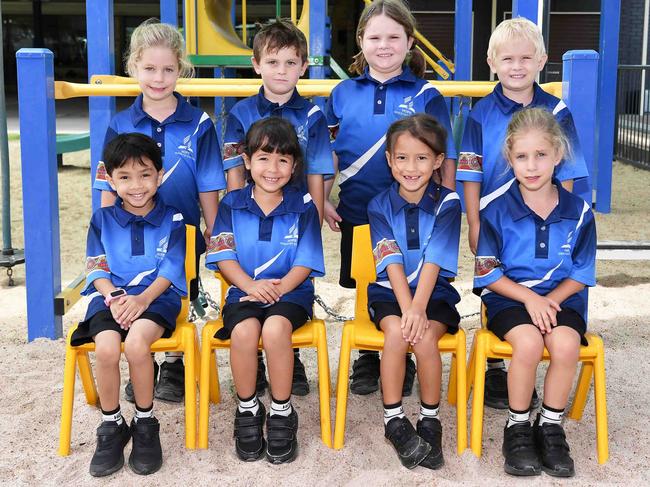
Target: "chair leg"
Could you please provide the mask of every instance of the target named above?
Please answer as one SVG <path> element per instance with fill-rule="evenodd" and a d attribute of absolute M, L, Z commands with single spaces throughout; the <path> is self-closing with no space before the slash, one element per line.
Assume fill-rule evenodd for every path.
<path fill-rule="evenodd" d="M 467 447 L 467 417 L 466 374 L 466 364 L 465 360 L 466 354 L 466 336 L 464 330 L 460 329 L 457 333 L 456 360 L 456 390 L 457 428 L 457 454 L 461 455 Z"/>
<path fill-rule="evenodd" d="M 195 364 L 196 364 L 195 371 L 194 370 L 195 382 L 198 384 L 200 380 L 201 362 L 201 356 L 200 343 L 198 333 L 195 327 L 194 342 Z"/>
<path fill-rule="evenodd" d="M 76 352 L 77 360 L 77 365 L 79 370 L 79 374 L 81 379 L 85 394 L 87 403 L 94 406 L 98 405 L 99 400 L 95 382 L 92 372 L 92 370 L 89 359 L 88 352 Z"/>
<path fill-rule="evenodd" d="M 609 459 L 608 440 L 608 427 L 607 416 L 606 393 L 605 365 L 604 356 L 604 346 L 602 340 L 598 336 L 597 341 L 598 353 L 595 360 L 594 367 L 594 387 L 595 407 L 598 463 L 602 464 Z"/>
<path fill-rule="evenodd" d="M 336 394 L 336 410 L 334 440 L 334 449 L 341 449 L 344 443 L 345 427 L 347 408 L 349 377 L 350 360 L 351 356 L 352 334 L 353 328 L 349 325 L 345 325 L 343 330 L 341 343 Z"/>
<path fill-rule="evenodd" d="M 319 395 L 320 407 L 321 436 L 324 444 L 332 449 L 332 436 L 330 406 L 330 391 L 331 385 L 330 381 L 328 353 L 325 326 L 323 322 L 318 322 L 314 324 L 317 337 L 316 342 L 318 366 Z"/>
<path fill-rule="evenodd" d="M 210 385 L 211 366 L 210 361 L 214 362 L 214 352 L 210 346 L 210 337 L 206 337 L 205 332 L 202 337 L 201 348 L 202 346 L 199 388 L 199 414 L 198 437 L 198 448 L 205 449 L 208 447 L 209 426 L 210 400 L 210 396 L 212 392 Z"/>
<path fill-rule="evenodd" d="M 64 381 L 62 398 L 61 421 L 60 428 L 59 447 L 58 452 L 60 456 L 68 456 L 70 452 L 71 426 L 74 400 L 75 373 L 77 352 L 68 345 L 66 348 L 66 352 L 64 370 Z"/>
<path fill-rule="evenodd" d="M 196 443 L 197 413 L 196 408 L 196 383 L 195 379 L 196 361 L 198 358 L 195 354 L 195 345 L 194 340 L 195 334 L 194 330 L 188 327 L 184 332 L 183 341 L 184 346 L 185 372 L 185 441 L 186 449 L 196 449 Z"/>
<path fill-rule="evenodd" d="M 447 400 L 450 405 L 457 405 L 457 359 L 456 352 L 454 351 L 451 358 L 450 370 L 448 384 L 448 389 Z"/>
<path fill-rule="evenodd" d="M 572 406 L 569 412 L 568 417 L 575 420 L 580 420 L 582 417 L 586 403 L 591 381 L 591 378 L 593 374 L 593 362 L 583 362 L 581 368 Z"/>
<path fill-rule="evenodd" d="M 476 340 L 474 339 L 471 346 L 470 351 L 469 358 L 467 364 L 468 364 L 467 368 L 466 389 L 466 398 L 469 398 L 473 384 L 476 363 L 475 360 L 475 354 Z"/>
<path fill-rule="evenodd" d="M 209 372 L 210 370 L 210 401 L 214 404 L 220 403 L 220 385 L 219 381 L 217 361 L 216 350 L 211 350 L 210 357 Z"/>
<path fill-rule="evenodd" d="M 478 330 L 474 339 L 474 369 L 473 389 L 472 414 L 470 438 L 471 449 L 476 456 L 480 458 L 482 449 L 482 444 L 484 396 L 485 376 L 484 370 L 487 357 L 487 350 L 489 337 Z"/>

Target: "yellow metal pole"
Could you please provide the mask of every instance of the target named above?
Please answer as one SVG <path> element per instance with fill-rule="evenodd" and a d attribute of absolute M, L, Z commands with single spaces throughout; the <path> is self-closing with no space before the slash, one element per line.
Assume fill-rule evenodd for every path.
<path fill-rule="evenodd" d="M 293 24 L 297 24 L 297 0 L 291 0 L 291 20 Z"/>
<path fill-rule="evenodd" d="M 247 45 L 247 0 L 243 0 L 242 5 L 242 42 Z"/>

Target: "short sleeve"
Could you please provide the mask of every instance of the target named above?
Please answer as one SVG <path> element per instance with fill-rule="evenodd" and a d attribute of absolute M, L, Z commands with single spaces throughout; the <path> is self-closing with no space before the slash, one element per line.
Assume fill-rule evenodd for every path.
<path fill-rule="evenodd" d="M 199 136 L 197 142 L 196 166 L 197 168 L 197 184 L 199 192 L 204 192 L 217 191 L 225 188 L 226 184 L 221 154 L 217 138 L 216 130 L 211 120 L 208 115 L 204 113 L 201 119 L 202 131 Z"/>
<path fill-rule="evenodd" d="M 457 159 L 457 154 L 454 142 L 453 132 L 448 107 L 443 96 L 436 90 L 436 95 L 426 103 L 425 109 L 426 113 L 432 116 L 442 124 L 447 131 L 446 158 L 453 159 Z"/>
<path fill-rule="evenodd" d="M 334 171 L 333 160 L 328 127 L 324 116 L 321 110 L 315 105 L 309 113 L 309 136 L 306 154 L 306 174 L 314 174 L 333 175 Z"/>
<path fill-rule="evenodd" d="M 87 295 L 95 292 L 93 282 L 98 279 L 102 278 L 111 279 L 111 273 L 102 240 L 102 211 L 101 209 L 93 214 L 90 223 L 87 236 L 86 261 L 85 269 L 86 283 L 81 293 L 83 295 Z"/>
<path fill-rule="evenodd" d="M 570 157 L 566 157 L 561 163 L 556 171 L 556 176 L 560 181 L 581 179 L 588 176 L 588 171 L 587 166 L 572 115 L 566 106 L 556 116 L 556 117 L 568 140 L 570 151 Z"/>
<path fill-rule="evenodd" d="M 224 137 L 223 160 L 223 169 L 226 171 L 234 167 L 243 165 L 243 160 L 242 155 L 245 142 L 246 132 L 241 122 L 231 110 L 226 119 L 226 129 Z"/>
<path fill-rule="evenodd" d="M 182 296 L 187 295 L 187 286 L 185 272 L 186 230 L 182 214 L 179 212 L 173 214 L 171 228 L 167 250 L 158 266 L 158 277 L 163 277 L 167 279 L 171 282 L 171 289 Z"/>
<path fill-rule="evenodd" d="M 296 266 L 300 266 L 312 269 L 309 277 L 319 277 L 324 275 L 325 271 L 320 222 L 319 221 L 318 212 L 313 202 L 309 202 L 307 210 L 300 215 L 299 222 L 299 235 L 296 252 L 295 256 L 292 263 L 292 267 Z"/>
<path fill-rule="evenodd" d="M 474 284 L 474 288 L 481 288 L 486 287 L 500 279 L 504 275 L 500 260 L 501 246 L 501 237 L 499 232 L 493 225 L 486 216 L 485 211 L 480 214 L 480 227 L 477 252 L 475 259 Z"/>
<path fill-rule="evenodd" d="M 238 260 L 235 245 L 232 218 L 232 209 L 228 202 L 228 195 L 220 204 L 213 228 L 213 232 L 206 252 L 206 267 L 212 270 L 218 270 L 216 263 L 223 260 Z"/>
<path fill-rule="evenodd" d="M 377 275 L 385 271 L 388 265 L 393 264 L 397 264 L 404 265 L 404 258 L 393 232 L 392 228 L 375 199 L 369 203 L 368 212 L 368 218 L 370 226 L 371 238 L 374 259 Z"/>
<path fill-rule="evenodd" d="M 482 124 L 478 122 L 471 112 L 465 124 L 460 150 L 457 163 L 457 181 L 482 182 L 483 178 L 483 155 Z"/>
<path fill-rule="evenodd" d="M 94 180 L 93 181 L 93 189 L 105 191 L 113 191 L 113 190 L 108 182 L 106 168 L 103 160 L 98 161 Z M 114 126 L 114 118 L 107 129 L 104 140 L 103 149 L 107 146 L 109 142 L 119 135 Z"/>
<path fill-rule="evenodd" d="M 459 197 L 457 193 L 453 192 L 445 196 L 438 208 L 433 230 L 432 234 L 424 253 L 424 262 L 435 264 L 440 267 L 440 275 L 444 277 L 454 277 L 457 273 L 459 244 L 460 238 L 461 210 Z"/>
<path fill-rule="evenodd" d="M 569 277 L 588 286 L 593 286 L 596 284 L 595 271 L 595 262 L 597 246 L 597 237 L 596 232 L 595 219 L 593 214 L 587 203 L 585 203 L 576 242 L 572 254 L 573 263 L 571 273 Z"/>
<path fill-rule="evenodd" d="M 340 121 L 339 115 L 336 113 L 334 105 L 335 101 L 334 99 L 337 92 L 335 87 L 327 101 L 325 109 L 325 117 L 328 128 L 330 140 L 332 142 L 337 138 Z"/>

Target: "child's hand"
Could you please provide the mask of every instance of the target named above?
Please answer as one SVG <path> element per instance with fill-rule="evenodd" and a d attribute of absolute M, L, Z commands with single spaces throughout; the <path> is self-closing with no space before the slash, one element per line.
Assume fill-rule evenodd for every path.
<path fill-rule="evenodd" d="M 476 256 L 477 250 L 478 240 L 480 227 L 478 224 L 472 225 L 470 223 L 468 230 L 468 236 L 469 246 L 472 253 Z"/>
<path fill-rule="evenodd" d="M 533 294 L 524 304 L 526 309 L 532 318 L 533 324 L 539 328 L 542 334 L 551 333 L 553 327 L 557 326 L 556 313 L 561 310 L 559 304 L 552 299 L 535 294 Z"/>
<path fill-rule="evenodd" d="M 260 280 L 255 280 L 244 290 L 247 294 L 247 296 L 241 298 L 240 301 L 256 301 L 268 304 L 273 304 L 279 301 L 282 295 L 279 288 L 282 279 L 262 279 Z"/>
<path fill-rule="evenodd" d="M 204 241 L 205 239 L 206 246 L 209 246 L 212 234 L 212 228 L 206 228 L 203 233 Z"/>
<path fill-rule="evenodd" d="M 113 318 L 123 330 L 128 330 L 131 324 L 130 322 L 121 323 L 119 317 L 123 309 L 123 301 L 125 297 L 124 296 L 113 300 L 110 304 L 110 310 Z"/>
<path fill-rule="evenodd" d="M 328 225 L 332 231 L 337 232 L 341 231 L 337 223 L 342 221 L 342 219 L 331 202 L 328 200 L 324 200 L 324 217 Z"/>
<path fill-rule="evenodd" d="M 423 309 L 411 306 L 402 316 L 401 325 L 403 336 L 406 341 L 413 345 L 417 344 L 422 338 L 426 329 L 428 328 L 428 321 L 425 310 Z"/>
<path fill-rule="evenodd" d="M 126 329 L 148 308 L 151 303 L 146 297 L 141 294 L 139 295 L 128 295 L 120 298 L 120 309 L 118 312 L 116 320 L 122 328 Z"/>

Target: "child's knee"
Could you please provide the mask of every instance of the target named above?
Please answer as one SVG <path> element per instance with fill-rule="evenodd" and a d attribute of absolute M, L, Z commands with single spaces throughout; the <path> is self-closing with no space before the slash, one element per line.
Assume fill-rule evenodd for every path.
<path fill-rule="evenodd" d="M 427 331 L 419 342 L 413 346 L 413 350 L 418 361 L 430 359 L 432 357 L 439 356 L 438 341 L 437 335 L 436 337 L 434 333 L 430 333 L 428 329 Z"/>
<path fill-rule="evenodd" d="M 404 339 L 401 327 L 398 325 L 393 326 L 388 326 L 384 327 L 383 331 L 384 335 L 384 351 L 389 350 L 394 350 L 405 353 L 408 349 L 409 343 Z"/>
<path fill-rule="evenodd" d="M 124 353 L 128 362 L 133 363 L 138 363 L 144 360 L 150 360 L 151 344 L 140 335 L 136 334 L 128 334 L 124 344 Z"/>
<path fill-rule="evenodd" d="M 266 321 L 262 330 L 262 340 L 265 348 L 272 348 L 289 345 L 291 344 L 292 327 L 290 322 L 285 318 L 277 316 L 271 316 Z"/>
<path fill-rule="evenodd" d="M 97 342 L 95 346 L 95 352 L 96 360 L 99 365 L 108 366 L 115 365 L 116 367 L 119 362 L 121 353 L 119 343 L 116 347 L 114 343 L 101 342 Z"/>
<path fill-rule="evenodd" d="M 513 352 L 513 360 L 529 364 L 536 364 L 540 362 L 542 358 L 544 349 L 544 342 L 540 333 L 530 333 L 525 336 L 521 336 L 512 344 Z"/>
<path fill-rule="evenodd" d="M 549 353 L 551 357 L 551 361 L 559 362 L 569 364 L 578 362 L 580 350 L 579 351 L 580 344 L 579 339 L 575 340 L 570 340 L 553 340 L 553 342 L 548 344 Z"/>
<path fill-rule="evenodd" d="M 235 326 L 231 334 L 231 348 L 242 350 L 252 349 L 257 350 L 260 336 L 259 324 L 254 324 L 249 320 L 245 320 Z"/>

